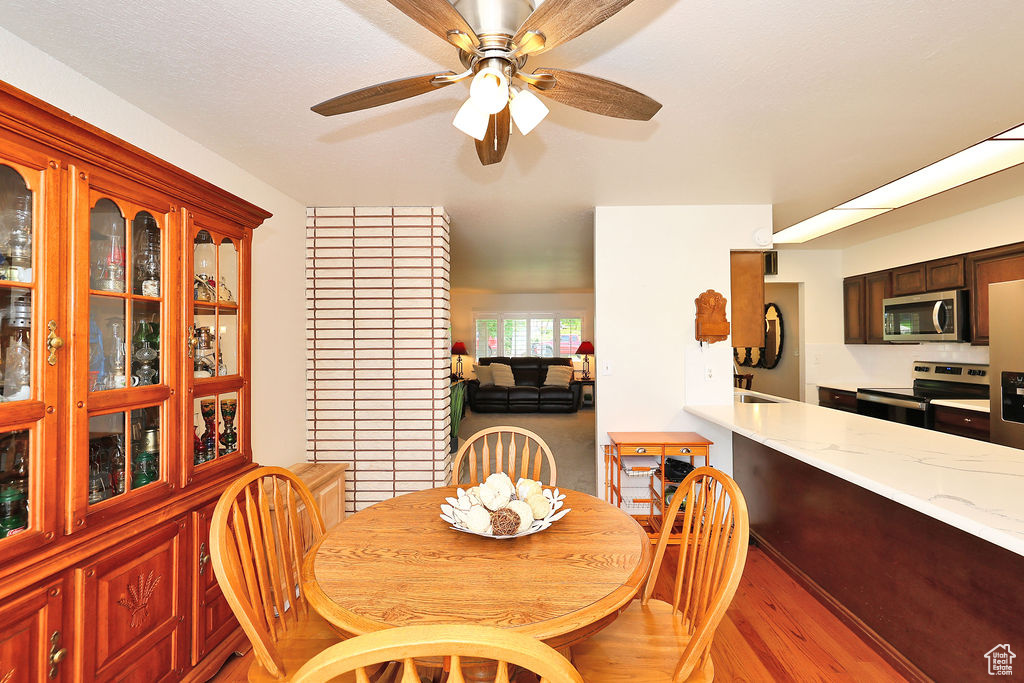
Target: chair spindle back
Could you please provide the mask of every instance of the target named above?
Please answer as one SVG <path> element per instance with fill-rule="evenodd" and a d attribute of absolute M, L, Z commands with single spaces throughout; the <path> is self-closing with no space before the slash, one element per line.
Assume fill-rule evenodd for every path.
<path fill-rule="evenodd" d="M 255 655 L 265 669 L 273 675 L 280 676 L 285 672 L 276 642 L 308 615 L 310 608 L 301 589 L 301 567 L 304 555 L 303 526 L 311 527 L 314 542 L 325 534 L 325 526 L 318 507 L 305 485 L 289 470 L 277 467 L 263 467 L 245 475 L 231 484 L 221 496 L 214 510 L 211 525 L 211 558 L 215 573 L 225 597 L 252 644 Z M 303 503 L 309 523 L 301 522 L 297 507 Z"/>
<path fill-rule="evenodd" d="M 493 472 L 506 472 L 514 483 L 521 477 L 540 480 L 543 462 L 547 461 L 550 479 L 546 483 L 553 487 L 556 483 L 556 466 L 553 454 L 544 440 L 534 432 L 513 426 L 499 426 L 482 430 L 471 436 L 457 452 L 452 469 L 452 484 L 467 484 L 471 486 L 481 483 Z M 468 472 L 468 483 L 460 480 L 464 461 Z"/>

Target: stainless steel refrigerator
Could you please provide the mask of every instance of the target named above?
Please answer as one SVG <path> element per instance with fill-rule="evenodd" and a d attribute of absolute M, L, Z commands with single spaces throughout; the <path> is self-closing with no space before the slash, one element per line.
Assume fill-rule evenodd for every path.
<path fill-rule="evenodd" d="M 989 284 L 990 370 L 991 441 L 1024 450 L 1024 280 Z"/>

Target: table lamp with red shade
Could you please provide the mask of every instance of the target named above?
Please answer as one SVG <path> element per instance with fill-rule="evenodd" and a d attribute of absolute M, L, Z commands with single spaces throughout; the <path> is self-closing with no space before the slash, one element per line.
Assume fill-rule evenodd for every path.
<path fill-rule="evenodd" d="M 459 379 L 463 379 L 463 366 L 462 356 L 469 354 L 464 342 L 454 342 L 450 354 L 457 357 L 455 374 Z"/>
<path fill-rule="evenodd" d="M 589 341 L 582 341 L 575 353 L 578 355 L 583 355 L 582 378 L 584 380 L 590 380 L 589 356 L 594 354 L 595 350 L 593 344 Z"/>

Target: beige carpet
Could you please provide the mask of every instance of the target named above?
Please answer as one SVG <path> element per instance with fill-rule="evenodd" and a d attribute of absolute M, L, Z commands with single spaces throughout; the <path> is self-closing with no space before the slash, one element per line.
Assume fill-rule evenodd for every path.
<path fill-rule="evenodd" d="M 543 438 L 552 450 L 557 466 L 557 485 L 563 487 L 596 495 L 596 468 L 595 413 L 593 408 L 585 408 L 575 413 L 562 414 L 528 413 L 475 413 L 468 409 L 459 429 L 460 444 L 479 430 L 494 426 L 507 425 L 520 427 L 533 431 Z"/>

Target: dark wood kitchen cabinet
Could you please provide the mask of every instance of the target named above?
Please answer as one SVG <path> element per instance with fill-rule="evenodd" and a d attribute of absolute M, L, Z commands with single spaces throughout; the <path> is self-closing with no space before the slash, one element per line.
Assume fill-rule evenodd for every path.
<path fill-rule="evenodd" d="M 883 300 L 892 296 L 892 274 L 889 270 L 865 275 L 865 315 L 864 313 L 866 344 L 884 344 L 883 335 L 884 318 L 883 313 Z"/>
<path fill-rule="evenodd" d="M 865 311 L 865 275 L 844 278 L 843 283 L 844 335 L 845 344 L 863 344 L 866 340 Z"/>
<path fill-rule="evenodd" d="M 926 264 L 921 263 L 894 269 L 892 271 L 892 296 L 902 296 L 922 293 L 926 291 Z"/>
<path fill-rule="evenodd" d="M 989 299 L 988 284 L 1024 279 L 1024 242 L 971 253 L 967 255 L 967 265 L 971 295 L 971 319 L 973 332 L 972 343 L 976 345 L 987 345 L 989 341 Z"/>
<path fill-rule="evenodd" d="M 939 431 L 969 438 L 985 441 L 990 441 L 990 417 L 987 412 L 966 410 L 949 406 L 943 406 L 935 405 L 934 410 L 934 428 Z"/>
<path fill-rule="evenodd" d="M 892 275 L 889 270 L 875 273 L 845 278 L 843 282 L 844 328 L 844 340 L 846 344 L 883 344 L 883 321 L 882 300 L 892 295 Z"/>
<path fill-rule="evenodd" d="M 846 412 L 857 413 L 857 400 L 855 392 L 823 386 L 818 386 L 818 405 Z"/>
<path fill-rule="evenodd" d="M 965 288 L 966 284 L 965 269 L 965 255 L 957 255 L 928 262 L 924 264 L 926 272 L 925 281 L 927 291 L 942 291 Z"/>

